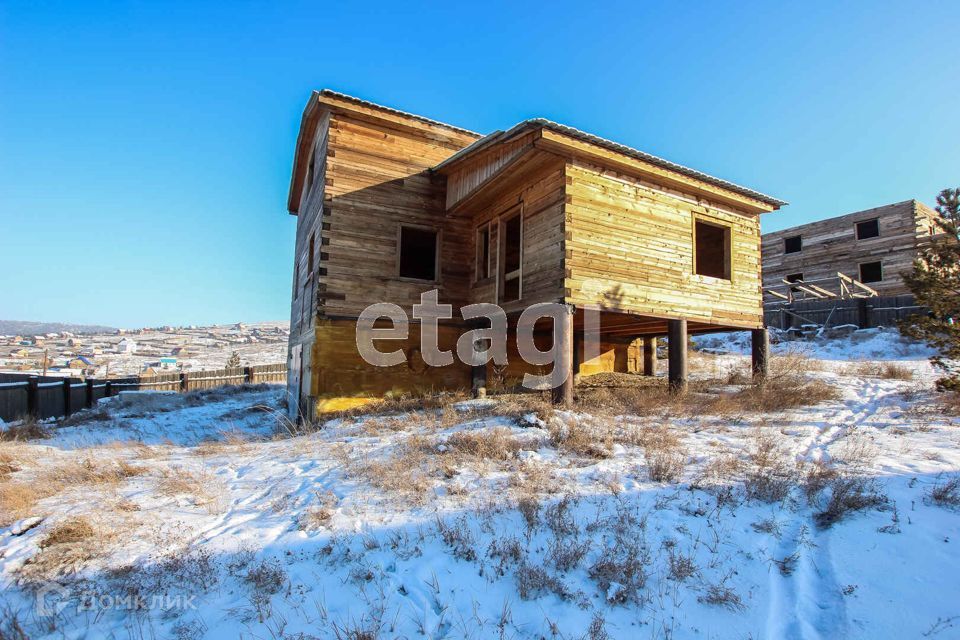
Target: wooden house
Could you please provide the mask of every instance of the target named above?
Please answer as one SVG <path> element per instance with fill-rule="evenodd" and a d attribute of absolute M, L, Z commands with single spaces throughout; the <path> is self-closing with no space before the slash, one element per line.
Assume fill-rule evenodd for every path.
<path fill-rule="evenodd" d="M 476 372 L 459 362 L 446 367 L 426 367 L 418 355 L 419 331 L 412 325 L 404 364 L 385 368 L 369 366 L 358 355 L 354 334 L 357 316 L 371 303 L 390 302 L 410 311 L 422 293 L 436 288 L 441 302 L 453 304 L 455 319 L 461 306 L 482 301 L 500 304 L 513 324 L 523 308 L 538 302 L 563 303 L 569 311 L 561 329 L 563 366 L 579 372 L 626 370 L 628 345 L 643 338 L 645 373 L 654 373 L 654 337 L 671 335 L 670 379 L 679 386 L 686 377 L 686 333 L 763 328 L 759 216 L 785 204 L 772 197 L 545 119 L 533 119 L 487 136 L 327 90 L 313 93 L 304 111 L 295 153 L 287 208 L 297 219 L 289 356 L 291 393 L 305 413 L 337 405 L 324 399 L 375 397 L 392 390 L 466 388 L 477 384 Z M 584 363 L 579 337 L 587 305 L 600 305 L 601 356 Z M 439 347 L 449 350 L 466 327 L 453 320 L 440 326 Z M 518 375 L 530 366 L 512 356 L 507 375 Z M 568 401 L 572 393 L 572 375 L 557 397 Z"/>
<path fill-rule="evenodd" d="M 842 276 L 858 281 L 882 296 L 895 296 L 909 294 L 901 274 L 910 270 L 919 251 L 939 230 L 934 220 L 939 216 L 934 210 L 915 200 L 900 202 L 793 227 L 762 235 L 762 259 L 764 288 L 774 292 L 783 291 L 787 282 L 804 282 L 833 293 Z"/>

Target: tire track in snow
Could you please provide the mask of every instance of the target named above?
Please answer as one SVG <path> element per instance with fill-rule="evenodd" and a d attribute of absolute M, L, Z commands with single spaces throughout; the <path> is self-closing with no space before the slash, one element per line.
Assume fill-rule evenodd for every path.
<path fill-rule="evenodd" d="M 772 564 L 769 575 L 770 603 L 767 618 L 766 637 L 790 640 L 816 640 L 845 637 L 848 627 L 846 605 L 836 578 L 835 566 L 830 550 L 830 530 L 814 532 L 806 517 L 794 517 L 776 549 L 774 559 L 789 564 L 789 570 L 783 571 Z M 807 460 L 816 459 L 826 460 L 828 448 L 851 431 L 869 422 L 883 405 L 890 392 L 875 380 L 859 379 L 853 392 L 841 401 L 843 405 L 828 412 L 821 424 L 803 446 L 801 457 Z"/>

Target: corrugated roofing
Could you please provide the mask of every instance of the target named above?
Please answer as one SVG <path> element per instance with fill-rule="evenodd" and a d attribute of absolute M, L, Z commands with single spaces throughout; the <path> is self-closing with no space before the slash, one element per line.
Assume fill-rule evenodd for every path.
<path fill-rule="evenodd" d="M 434 120 L 418 115 L 374 103 L 341 93 L 328 89 L 324 89 L 319 93 L 323 96 L 328 96 L 351 102 L 355 104 L 409 118 L 432 125 L 439 126 L 463 133 L 480 137 L 482 134 L 452 125 Z"/>

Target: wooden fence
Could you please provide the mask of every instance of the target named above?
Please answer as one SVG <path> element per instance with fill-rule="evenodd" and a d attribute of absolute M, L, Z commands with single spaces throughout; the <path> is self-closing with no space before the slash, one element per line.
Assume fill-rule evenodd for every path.
<path fill-rule="evenodd" d="M 833 327 L 841 325 L 856 325 L 861 328 L 867 328 L 881 326 L 893 326 L 900 320 L 914 314 L 927 312 L 927 308 L 916 305 L 912 295 L 840 299 L 795 301 L 791 304 L 785 303 L 766 304 L 764 308 L 765 325 L 785 330 L 804 325 L 818 325 L 826 327 Z"/>
<path fill-rule="evenodd" d="M 271 383 L 282 384 L 286 382 L 287 370 L 286 364 L 281 363 L 189 372 L 175 372 L 149 376 L 103 379 L 86 379 L 40 376 L 32 374 L 0 373 L 0 420 L 11 421 L 27 416 L 33 416 L 39 419 L 68 416 L 82 409 L 95 406 L 98 400 L 116 395 L 123 391 L 168 391 L 185 392 L 228 385 Z"/>

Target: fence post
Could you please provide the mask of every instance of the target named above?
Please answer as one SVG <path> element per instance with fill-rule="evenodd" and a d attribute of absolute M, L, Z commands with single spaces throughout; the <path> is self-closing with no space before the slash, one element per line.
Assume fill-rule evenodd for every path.
<path fill-rule="evenodd" d="M 30 377 L 27 381 L 27 411 L 29 415 L 39 419 L 39 393 L 38 388 L 39 378 L 35 377 Z"/>
<path fill-rule="evenodd" d="M 86 404 L 87 408 L 92 408 L 94 405 L 94 388 L 95 380 L 92 378 L 87 378 L 85 382 L 86 384 Z"/>
<path fill-rule="evenodd" d="M 64 379 L 63 393 L 64 399 L 64 417 L 68 417 L 72 413 L 71 400 L 72 393 L 71 382 L 71 378 L 69 377 Z"/>
<path fill-rule="evenodd" d="M 108 378 L 105 382 L 105 397 L 111 397 L 112 391 L 112 384 L 111 382 Z"/>
<path fill-rule="evenodd" d="M 866 299 L 861 297 L 858 301 L 858 324 L 861 329 L 870 328 L 870 314 Z"/>
<path fill-rule="evenodd" d="M 181 372 L 180 377 L 180 389 L 181 393 L 186 392 L 188 387 L 188 380 L 189 374 L 185 373 L 186 372 Z"/>
<path fill-rule="evenodd" d="M 254 370 L 252 366 L 247 366 L 243 368 L 244 372 L 244 381 L 249 384 L 254 384 Z"/>

